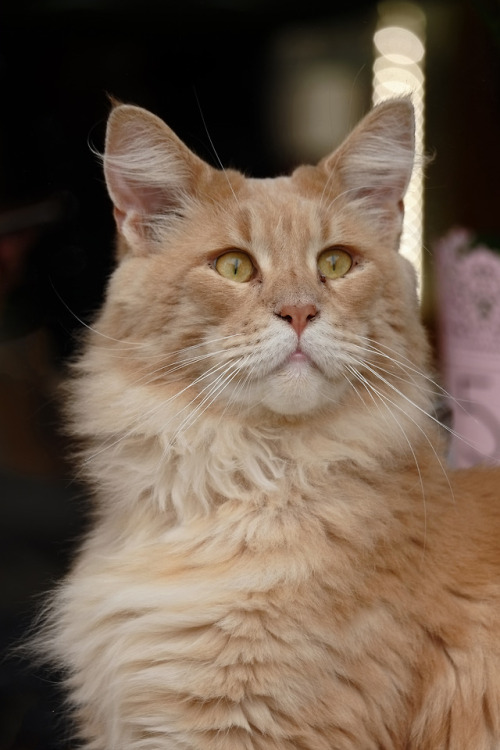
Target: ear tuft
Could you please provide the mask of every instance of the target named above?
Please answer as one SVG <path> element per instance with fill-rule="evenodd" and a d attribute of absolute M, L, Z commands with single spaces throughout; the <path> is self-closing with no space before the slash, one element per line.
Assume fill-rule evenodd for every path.
<path fill-rule="evenodd" d="M 130 105 L 118 105 L 112 111 L 108 121 L 104 159 L 104 172 L 109 193 L 114 205 L 114 212 L 118 230 L 132 250 L 140 252 L 147 251 L 169 225 L 184 212 L 194 196 L 197 178 L 202 170 L 209 168 L 206 164 L 192 153 L 163 121 L 146 110 Z"/>

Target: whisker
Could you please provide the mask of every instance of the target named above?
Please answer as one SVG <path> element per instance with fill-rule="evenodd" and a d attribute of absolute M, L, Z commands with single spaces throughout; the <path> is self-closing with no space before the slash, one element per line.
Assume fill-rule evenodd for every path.
<path fill-rule="evenodd" d="M 376 377 L 380 381 L 389 387 L 393 391 L 404 398 L 409 404 L 445 430 L 455 437 L 461 437 L 453 429 L 442 423 L 433 415 L 429 413 L 409 397 L 401 391 L 392 383 L 388 379 L 384 377 L 366 362 L 365 361 L 364 367 Z"/>
<path fill-rule="evenodd" d="M 390 408 L 385 408 L 384 421 L 388 422 L 386 414 L 388 414 L 401 432 L 413 457 L 419 480 L 421 490 L 424 519 L 424 544 L 423 553 L 425 556 L 425 549 L 427 534 L 427 517 L 426 494 L 421 469 L 414 449 L 403 426 Z M 377 409 L 381 412 L 381 407 L 375 402 L 375 393 L 384 404 L 385 402 L 383 395 L 355 368 L 349 366 L 349 371 L 362 383 Z M 441 468 L 445 475 L 453 498 L 453 491 L 448 476 L 438 455 L 427 436 L 422 430 L 423 433 L 431 446 Z"/>
<path fill-rule="evenodd" d="M 434 386 L 439 394 L 443 394 L 443 388 L 427 374 L 415 367 L 409 359 L 396 350 L 390 349 L 393 353 L 398 355 L 399 359 L 387 354 L 373 344 L 378 343 L 364 337 L 360 336 L 358 337 L 370 343 L 360 345 L 349 341 L 350 345 L 355 347 L 361 351 L 373 353 L 387 360 L 395 365 L 413 380 L 411 381 L 416 383 L 416 380 L 412 377 L 412 373 L 419 376 L 419 378 L 423 378 Z M 379 344 L 381 347 L 386 345 Z"/>
<path fill-rule="evenodd" d="M 420 424 L 406 411 L 402 407 L 402 406 L 378 389 L 358 371 L 356 369 L 356 376 L 361 378 L 365 381 L 367 385 L 381 400 L 395 408 L 407 418 L 421 433 L 430 447 L 447 481 L 453 501 L 454 501 L 454 493 L 446 470 L 432 442 Z M 416 405 L 406 395 L 393 388 L 393 390 L 412 406 Z M 418 409 L 427 417 L 442 426 L 433 416 L 427 413 L 422 409 Z"/>
<path fill-rule="evenodd" d="M 348 371 L 354 376 L 356 380 L 362 384 L 373 403 L 379 412 L 385 423 L 389 426 L 389 421 L 387 417 L 388 412 L 391 417 L 394 421 L 395 417 L 388 409 L 382 410 L 380 405 L 376 400 L 374 396 L 374 392 L 370 387 L 370 383 L 357 368 L 351 365 L 347 365 Z M 356 391 L 354 383 L 347 378 Z M 361 394 L 358 394 L 362 401 L 363 401 Z"/>
<path fill-rule="evenodd" d="M 237 376 L 239 373 L 239 369 L 235 368 L 233 372 L 226 376 L 222 381 L 218 383 L 216 388 L 211 391 L 203 401 L 207 401 L 205 408 L 197 415 L 197 419 L 213 404 L 217 396 L 219 396 Z"/>
<path fill-rule="evenodd" d="M 149 384 L 160 380 L 171 374 L 189 366 L 198 363 L 215 356 L 226 353 L 227 349 L 221 349 L 221 350 L 210 352 L 175 362 L 172 364 L 165 364 L 158 368 L 147 373 L 135 382 L 134 384 L 138 384 L 142 382 Z"/>
<path fill-rule="evenodd" d="M 212 139 L 208 129 L 207 125 L 201 106 L 201 104 L 197 94 L 195 90 L 195 96 L 203 126 L 207 137 L 214 155 L 220 168 L 222 171 L 228 184 L 230 190 L 235 200 L 237 205 L 240 206 L 238 198 L 235 192 L 222 162 L 219 156 Z"/>
<path fill-rule="evenodd" d="M 232 362 L 230 365 L 226 365 L 221 373 L 218 374 L 215 380 L 211 382 L 199 391 L 193 399 L 180 410 L 176 413 L 176 418 L 185 411 L 189 409 L 204 392 L 205 394 L 201 401 L 183 420 L 177 429 L 172 439 L 171 443 L 174 443 L 179 434 L 190 425 L 194 415 L 196 415 L 199 410 L 211 395 L 213 393 L 217 391 L 218 385 L 233 368 Z"/>
<path fill-rule="evenodd" d="M 118 343 L 130 345 L 130 348 L 141 347 L 147 346 L 147 342 L 126 342 L 103 333 L 86 322 L 77 315 L 69 306 L 57 290 L 52 281 L 51 280 L 51 285 L 54 292 L 62 304 L 78 323 L 88 330 L 104 339 Z"/>
<path fill-rule="evenodd" d="M 368 350 L 364 347 L 354 344 L 357 350 L 364 354 L 367 351 L 373 352 L 374 351 L 378 354 L 380 354 L 396 365 L 405 373 L 406 377 L 402 375 L 398 375 L 392 371 L 385 368 L 371 361 L 371 366 L 379 372 L 384 373 L 392 378 L 404 383 L 410 382 L 415 386 L 423 393 L 434 396 L 443 396 L 442 389 L 436 390 L 430 387 L 427 387 L 420 382 L 409 372 L 407 372 L 407 368 L 399 363 L 394 359 L 380 353 L 373 349 Z M 433 381 L 426 375 L 414 367 L 414 373 L 419 374 L 421 380 L 429 381 L 433 386 Z"/>
<path fill-rule="evenodd" d="M 189 413 L 176 430 L 170 442 L 170 446 L 174 444 L 181 433 L 193 425 L 213 403 L 217 397 L 238 374 L 240 370 L 239 365 L 243 358 L 240 360 L 229 364 L 223 372 L 218 375 L 215 381 L 201 391 L 199 395 L 206 390 L 207 392 L 201 401 L 190 414 Z M 184 407 L 177 415 L 178 416 L 183 411 L 188 407 Z M 192 401 L 187 406 L 194 402 Z"/>
<path fill-rule="evenodd" d="M 252 366 L 246 373 L 244 379 L 237 383 L 232 395 L 230 396 L 221 416 L 222 417 L 226 412 L 235 402 L 239 395 L 243 393 L 245 389 L 249 387 L 249 383 L 255 371 L 255 366 Z M 248 364 L 249 356 L 247 355 L 242 364 L 240 368 L 240 372 Z M 240 413 L 243 407 L 240 403 Z"/>
<path fill-rule="evenodd" d="M 202 346 L 206 346 L 224 341 L 244 335 L 241 333 L 235 333 L 224 336 L 211 339 L 208 339 L 181 349 L 170 352 L 171 356 L 175 356 L 189 351 L 193 349 L 198 348 Z"/>
<path fill-rule="evenodd" d="M 368 337 L 364 337 L 358 334 L 359 338 L 369 342 L 367 346 L 368 350 L 373 352 L 389 360 L 398 366 L 404 371 L 412 372 L 424 378 L 437 389 L 436 395 L 440 395 L 454 401 L 458 404 L 460 403 L 440 384 L 427 374 L 416 368 L 411 360 L 403 355 L 398 351 L 381 342 L 376 341 Z M 383 346 L 388 351 L 398 355 L 398 359 L 386 354 L 377 347 Z"/>
<path fill-rule="evenodd" d="M 198 343 L 176 350 L 169 352 L 167 356 L 172 357 L 182 355 L 198 348 L 209 346 L 213 344 L 243 335 L 244 334 L 238 333 L 212 339 L 203 340 Z M 163 352 L 152 352 L 150 356 L 152 360 L 156 359 L 161 360 L 165 358 L 165 353 Z M 130 347 L 126 347 L 120 348 L 114 347 L 107 351 L 114 356 L 114 352 L 129 351 Z M 151 346 L 150 342 L 144 342 L 144 346 Z M 141 359 L 145 358 L 145 354 L 141 352 Z M 114 339 L 119 342 L 126 344 L 127 342 Z M 117 358 L 126 358 L 117 356 Z M 220 352 L 225 351 L 221 349 Z"/>
<path fill-rule="evenodd" d="M 181 395 L 200 382 L 209 377 L 215 372 L 228 365 L 218 363 L 215 365 L 179 391 L 164 401 L 159 404 L 156 404 L 140 416 L 144 424 L 150 417 L 155 415 L 169 404 L 176 400 Z M 105 451 L 109 450 L 135 434 L 137 430 L 137 425 L 135 425 L 126 432 L 86 458 L 81 464 L 85 465 L 89 463 Z"/>
<path fill-rule="evenodd" d="M 372 384 L 356 367 L 348 366 L 349 370 L 359 382 L 363 385 L 374 404 L 383 417 L 385 422 L 388 424 L 387 414 L 394 420 L 401 431 L 406 441 L 415 460 L 416 467 L 419 474 L 420 480 L 422 482 L 421 474 L 416 455 L 403 427 L 392 411 L 387 407 L 383 413 L 380 405 L 376 402 L 374 394 L 378 396 L 381 402 L 385 403 L 384 394 L 376 388 Z M 395 403 L 387 399 L 391 404 L 396 405 Z M 407 413 L 400 409 L 407 417 Z"/>

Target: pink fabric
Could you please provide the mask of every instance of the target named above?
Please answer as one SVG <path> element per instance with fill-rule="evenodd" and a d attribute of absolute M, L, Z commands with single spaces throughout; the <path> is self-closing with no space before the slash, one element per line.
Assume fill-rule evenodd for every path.
<path fill-rule="evenodd" d="M 455 229 L 446 235 L 435 247 L 437 294 L 441 359 L 445 387 L 450 395 L 450 404 L 453 414 L 453 428 L 456 434 L 450 438 L 450 463 L 458 468 L 480 463 L 500 463 L 500 254 L 480 245 L 474 245 L 473 236 L 464 229 Z"/>

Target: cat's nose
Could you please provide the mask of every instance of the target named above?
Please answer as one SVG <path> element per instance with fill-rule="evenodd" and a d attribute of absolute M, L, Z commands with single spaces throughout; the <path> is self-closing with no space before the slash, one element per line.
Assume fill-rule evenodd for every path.
<path fill-rule="evenodd" d="M 300 336 L 310 320 L 315 318 L 318 313 L 316 306 L 312 304 L 306 304 L 304 305 L 284 305 L 279 312 L 278 315 L 292 325 L 298 336 Z"/>

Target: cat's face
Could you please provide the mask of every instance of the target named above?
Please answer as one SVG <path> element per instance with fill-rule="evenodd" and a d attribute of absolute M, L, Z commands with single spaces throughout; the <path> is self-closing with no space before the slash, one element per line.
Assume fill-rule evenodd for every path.
<path fill-rule="evenodd" d="M 215 171 L 192 154 L 158 119 L 138 108 L 120 107 L 111 114 L 104 165 L 122 243 L 122 259 L 111 284 L 99 330 L 116 340 L 140 343 L 121 366 L 129 369 L 132 383 L 142 382 L 182 409 L 271 412 L 289 416 L 337 408 L 343 400 L 361 397 L 363 378 L 371 379 L 370 368 L 395 348 L 407 359 L 422 351 L 412 270 L 397 252 L 402 216 L 402 200 L 410 174 L 413 154 L 412 107 L 404 100 L 374 110 L 336 153 L 316 167 L 302 167 L 291 176 L 268 180 L 248 180 L 237 173 Z"/>

